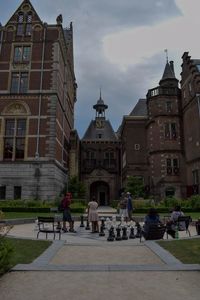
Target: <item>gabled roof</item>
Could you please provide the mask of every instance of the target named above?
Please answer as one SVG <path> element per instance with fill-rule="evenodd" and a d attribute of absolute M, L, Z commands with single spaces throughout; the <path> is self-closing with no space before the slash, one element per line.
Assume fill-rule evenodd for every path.
<path fill-rule="evenodd" d="M 117 136 L 114 131 L 109 121 L 110 120 L 103 120 L 104 124 L 103 128 L 100 128 L 100 129 L 96 127 L 96 121 L 94 120 L 92 120 L 89 125 L 89 126 L 84 135 L 82 139 L 82 141 L 86 140 L 90 140 L 105 141 L 115 141 L 117 140 Z M 98 136 L 101 135 L 101 137 Z"/>
<path fill-rule="evenodd" d="M 14 19 L 14 15 L 15 16 L 17 12 L 22 10 L 23 5 L 28 4 L 30 5 L 31 9 L 31 11 L 33 11 L 35 15 L 38 20 L 38 22 L 43 23 L 35 10 L 31 2 L 29 1 L 31 0 L 26 0 L 22 1 L 22 2 L 16 10 L 8 21 L 5 26 L 6 26 L 10 23 L 13 23 Z"/>
<path fill-rule="evenodd" d="M 147 116 L 147 108 L 146 99 L 139 99 L 137 103 L 130 114 L 130 116 Z"/>

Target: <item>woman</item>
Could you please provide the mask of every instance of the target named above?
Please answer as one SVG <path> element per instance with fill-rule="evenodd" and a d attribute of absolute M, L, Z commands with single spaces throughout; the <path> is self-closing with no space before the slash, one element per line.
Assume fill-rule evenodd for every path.
<path fill-rule="evenodd" d="M 99 218 L 97 210 L 98 206 L 98 204 L 95 200 L 95 197 L 94 197 L 91 199 L 93 200 L 88 203 L 88 221 L 91 222 L 92 226 L 92 233 L 98 233 L 99 231 L 99 226 L 98 222 Z"/>
<path fill-rule="evenodd" d="M 150 209 L 147 215 L 145 216 L 143 230 L 143 234 L 144 236 L 148 234 L 149 229 L 151 226 L 155 226 L 161 224 L 160 218 L 155 208 L 150 208 Z"/>
<path fill-rule="evenodd" d="M 177 223 L 178 219 L 180 216 L 184 216 L 184 214 L 181 210 L 181 208 L 178 204 L 174 209 L 171 214 L 170 219 L 167 223 L 167 233 L 173 237 L 174 238 L 175 238 L 176 230 L 185 230 L 185 222 L 179 222 L 178 225 L 178 229 L 177 227 Z"/>

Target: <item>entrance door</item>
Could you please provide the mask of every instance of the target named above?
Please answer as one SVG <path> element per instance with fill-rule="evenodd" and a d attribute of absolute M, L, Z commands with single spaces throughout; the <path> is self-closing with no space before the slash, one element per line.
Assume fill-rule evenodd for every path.
<path fill-rule="evenodd" d="M 90 199 L 92 199 L 92 197 L 95 197 L 99 204 L 99 206 L 108 206 L 109 204 L 109 186 L 106 182 L 100 181 L 95 181 L 97 182 L 93 182 L 90 187 Z"/>
<path fill-rule="evenodd" d="M 102 206 L 106 205 L 105 200 L 105 192 L 100 192 L 99 195 L 99 205 Z"/>

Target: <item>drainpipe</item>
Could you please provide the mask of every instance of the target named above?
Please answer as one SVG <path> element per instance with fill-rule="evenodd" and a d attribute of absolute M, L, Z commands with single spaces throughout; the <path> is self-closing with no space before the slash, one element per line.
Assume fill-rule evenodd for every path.
<path fill-rule="evenodd" d="M 41 70 L 40 83 L 39 96 L 38 113 L 37 136 L 36 146 L 35 159 L 38 160 L 40 156 L 39 153 L 39 142 L 40 130 L 41 112 L 42 93 L 43 76 L 44 70 L 44 60 L 45 48 L 46 30 L 46 23 L 45 25 L 43 39 L 42 57 L 42 63 Z"/>

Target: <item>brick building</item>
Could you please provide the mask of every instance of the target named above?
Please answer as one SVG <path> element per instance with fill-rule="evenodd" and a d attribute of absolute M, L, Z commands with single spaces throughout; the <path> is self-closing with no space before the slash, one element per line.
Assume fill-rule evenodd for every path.
<path fill-rule="evenodd" d="M 110 121 L 106 119 L 105 110 L 109 107 L 104 102 L 101 97 L 93 107 L 96 112 L 95 119 L 91 121 L 81 141 L 80 164 L 80 168 L 81 180 L 85 183 L 87 192 L 86 198 L 89 200 L 93 195 L 98 200 L 100 205 L 109 205 L 111 200 L 119 198 L 119 191 L 121 184 L 121 142 L 112 127 Z"/>
<path fill-rule="evenodd" d="M 0 199 L 11 199 L 15 198 L 30 199 L 38 198 L 43 199 L 54 199 L 66 184 L 69 165 L 69 147 L 70 133 L 74 126 L 74 104 L 76 100 L 76 84 L 74 72 L 73 53 L 73 29 L 71 23 L 69 28 L 63 28 L 61 14 L 57 17 L 56 24 L 43 23 L 29 0 L 24 0 L 16 11 L 5 25 L 0 27 Z"/>
<path fill-rule="evenodd" d="M 129 116 L 124 116 L 120 129 L 120 135 L 122 143 L 122 184 L 124 187 L 128 176 L 136 176 L 142 179 L 148 193 L 159 199 L 169 196 L 182 197 L 188 197 L 194 194 L 199 194 L 200 188 L 200 183 L 199 179 L 200 175 L 200 60 L 191 58 L 186 51 L 183 55 L 183 60 L 181 76 L 181 87 L 179 88 L 178 81 L 175 76 L 173 62 L 167 61 L 162 78 L 159 83 L 159 86 L 149 90 L 145 99 L 140 99 Z"/>

